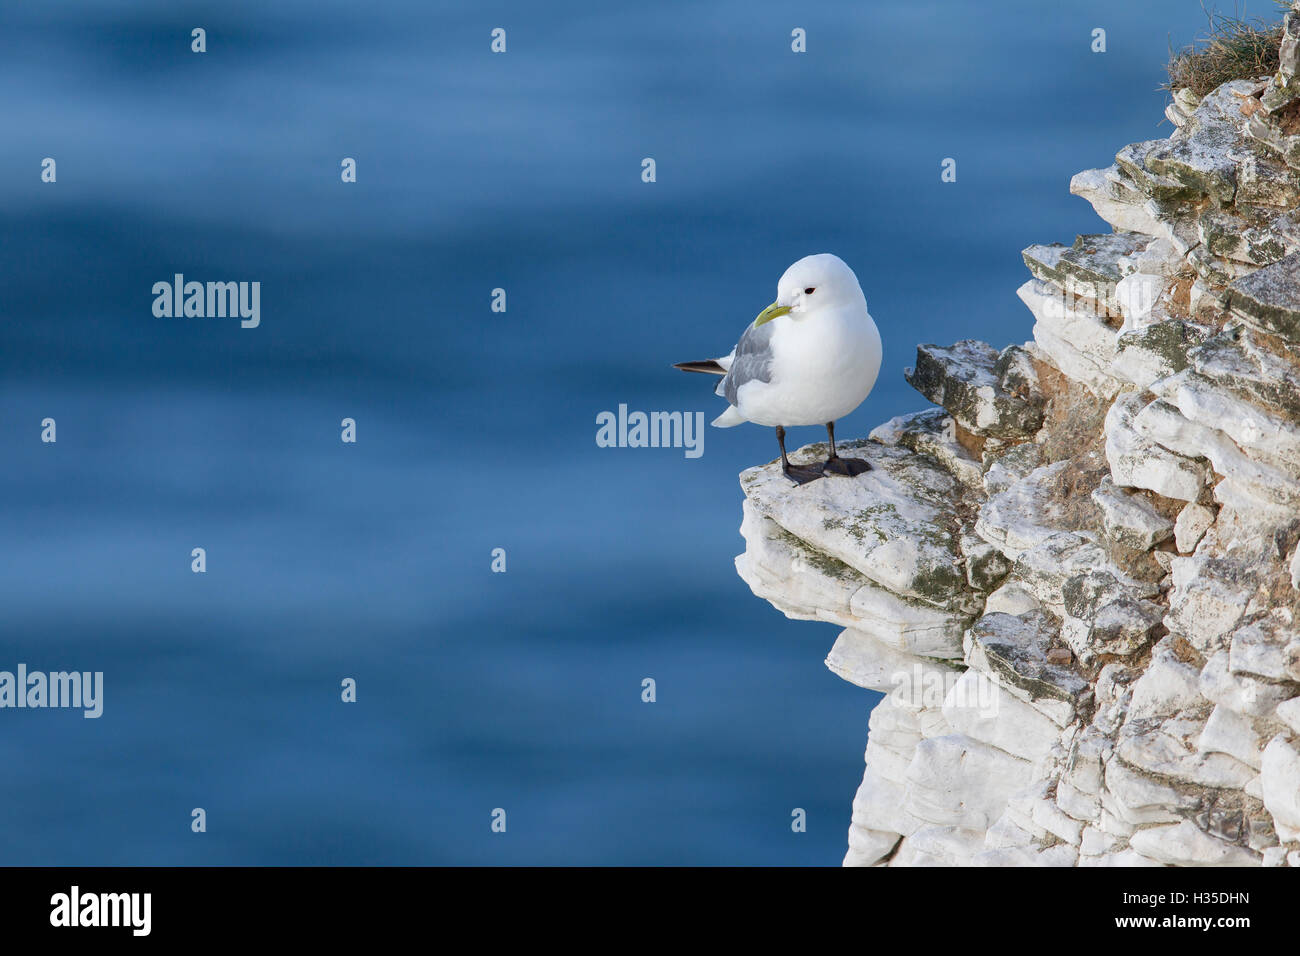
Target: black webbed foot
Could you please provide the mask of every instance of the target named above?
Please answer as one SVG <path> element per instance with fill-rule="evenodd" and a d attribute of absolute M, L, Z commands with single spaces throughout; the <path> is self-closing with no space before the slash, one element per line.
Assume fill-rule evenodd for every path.
<path fill-rule="evenodd" d="M 798 485 L 802 485 L 823 477 L 823 468 L 816 466 L 807 466 L 787 465 L 782 468 L 784 474 Z"/>
<path fill-rule="evenodd" d="M 823 473 L 852 477 L 863 474 L 871 470 L 871 466 L 866 460 L 836 456 L 827 460 L 823 465 Z"/>

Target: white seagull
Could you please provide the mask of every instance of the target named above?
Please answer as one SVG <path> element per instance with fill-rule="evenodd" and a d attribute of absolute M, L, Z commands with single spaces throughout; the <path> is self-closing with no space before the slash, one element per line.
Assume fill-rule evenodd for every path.
<path fill-rule="evenodd" d="M 836 255 L 825 253 L 804 257 L 789 267 L 778 282 L 777 299 L 757 316 L 728 356 L 712 360 L 679 363 L 674 366 L 685 371 L 723 375 L 715 394 L 726 398 L 731 406 L 711 424 L 727 428 L 747 421 L 776 428 L 784 474 L 800 485 L 829 473 L 854 477 L 871 469 L 867 461 L 836 455 L 833 422 L 855 410 L 873 389 L 883 357 L 879 332 L 867 308 L 865 298 L 854 272 Z M 785 427 L 825 424 L 830 440 L 830 457 L 821 465 L 793 466 L 785 454 Z"/>

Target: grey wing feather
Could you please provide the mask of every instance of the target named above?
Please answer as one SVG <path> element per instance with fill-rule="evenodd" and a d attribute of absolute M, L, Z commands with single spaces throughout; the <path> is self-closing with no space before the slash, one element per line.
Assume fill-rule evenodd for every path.
<path fill-rule="evenodd" d="M 732 406 L 737 405 L 737 394 L 740 387 L 751 381 L 770 382 L 773 354 L 771 348 L 771 340 L 775 330 L 773 321 L 757 327 L 751 324 L 739 340 L 730 369 L 718 386 L 717 394 L 725 396 Z"/>

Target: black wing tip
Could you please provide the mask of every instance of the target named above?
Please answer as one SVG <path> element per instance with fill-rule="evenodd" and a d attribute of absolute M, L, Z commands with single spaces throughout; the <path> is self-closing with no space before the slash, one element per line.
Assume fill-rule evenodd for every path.
<path fill-rule="evenodd" d="M 720 375 L 725 375 L 727 371 L 715 360 L 700 361 L 674 363 L 673 367 L 686 372 Z"/>

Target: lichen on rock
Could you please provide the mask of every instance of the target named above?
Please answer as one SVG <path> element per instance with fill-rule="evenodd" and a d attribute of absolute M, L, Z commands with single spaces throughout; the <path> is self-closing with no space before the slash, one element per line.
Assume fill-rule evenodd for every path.
<path fill-rule="evenodd" d="M 1226 83 L 1202 97 L 1180 89 L 1170 105 L 1171 136 L 1122 148 L 1110 168 L 1081 172 L 1070 184 L 1115 231 L 1025 249 L 1029 278 L 1019 294 L 1034 316 L 1033 340 L 1000 348 L 977 341 L 921 346 L 905 378 L 936 407 L 895 418 L 840 451 L 872 462 L 867 474 L 792 487 L 775 462 L 743 473 L 745 550 L 736 567 L 754 591 L 791 617 L 832 622 L 842 628 L 826 664 L 849 682 L 887 694 L 871 713 L 864 777 L 853 802 L 846 865 L 1300 865 L 1300 244 L 1300 7 L 1287 14 L 1278 74 Z M 795 460 L 825 455 L 824 445 L 794 453 Z"/>

